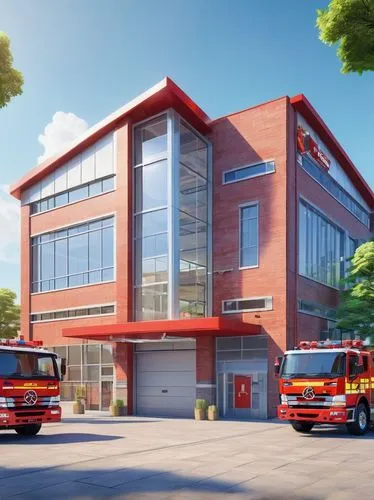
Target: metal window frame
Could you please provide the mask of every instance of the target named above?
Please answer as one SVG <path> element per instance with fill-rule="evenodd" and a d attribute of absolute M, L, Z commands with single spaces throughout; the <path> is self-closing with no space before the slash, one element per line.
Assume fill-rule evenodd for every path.
<path fill-rule="evenodd" d="M 205 316 L 211 316 L 212 312 L 212 193 L 212 147 L 210 142 L 195 129 L 173 109 L 169 108 L 151 117 L 133 124 L 132 131 L 133 155 L 132 154 L 133 170 L 166 159 L 168 167 L 167 187 L 168 197 L 168 205 L 142 211 L 135 212 L 136 202 L 135 198 L 136 188 L 134 174 L 132 183 L 133 197 L 133 220 L 135 225 L 135 217 L 141 215 L 167 208 L 168 226 L 168 282 L 149 283 L 149 286 L 168 283 L 168 319 L 179 319 L 179 246 L 180 233 L 179 222 L 180 205 L 179 200 L 180 176 L 179 172 L 180 152 L 180 123 L 193 132 L 207 147 L 207 221 L 200 220 L 207 226 L 207 267 L 205 294 Z M 154 157 L 147 163 L 135 164 L 135 139 L 136 128 L 165 115 L 167 123 L 167 147 L 166 156 Z M 148 285 L 139 285 L 135 284 L 136 268 L 136 259 L 133 259 L 133 312 L 134 318 L 136 311 L 136 290 Z M 136 251 L 136 241 L 135 230 L 132 238 L 133 256 Z M 193 169 L 185 166 L 200 177 L 206 179 Z"/>
<path fill-rule="evenodd" d="M 222 171 L 222 185 L 226 185 L 244 181 L 254 178 L 259 177 L 266 175 L 275 173 L 276 169 L 275 158 L 270 158 L 272 159 L 263 160 L 259 162 L 252 163 L 226 170 Z M 264 164 L 272 163 L 270 162 L 274 163 L 274 170 L 257 174 L 250 175 L 242 179 L 237 179 L 230 181 L 226 181 L 225 178 L 226 174 L 233 172 L 238 171 Z"/>
<path fill-rule="evenodd" d="M 238 205 L 239 211 L 239 267 L 238 265 L 239 270 L 255 269 L 260 267 L 260 208 L 260 200 L 255 200 L 257 201 L 248 202 Z M 241 266 L 241 254 L 242 246 L 241 242 L 242 238 L 241 234 L 242 232 L 242 209 L 252 206 L 257 206 L 257 242 L 258 240 L 257 249 L 257 264 L 249 266 Z"/>
<path fill-rule="evenodd" d="M 298 224 L 300 224 L 300 207 L 303 206 L 313 212 L 318 216 L 324 219 L 326 223 L 333 227 L 342 234 L 341 243 L 340 254 L 340 278 L 344 277 L 346 270 L 346 266 L 347 236 L 348 232 L 339 225 L 335 220 L 330 218 L 327 214 L 312 202 L 300 194 L 297 205 L 297 214 Z M 298 256 L 297 271 L 298 275 L 335 290 L 340 290 L 339 283 L 335 286 L 331 284 L 323 282 L 306 274 L 300 273 L 300 259 L 301 255 L 299 249 L 300 243 L 299 238 L 300 232 L 298 227 L 298 236 L 297 240 L 298 250 Z M 310 234 L 306 230 L 306 244 L 308 249 Z"/>
<path fill-rule="evenodd" d="M 221 305 L 221 310 L 222 314 L 236 314 L 245 312 L 268 311 L 274 310 L 273 305 L 273 296 L 262 296 L 258 297 L 249 297 L 245 298 L 241 297 L 240 298 L 228 299 L 222 300 Z M 245 301 L 248 300 L 265 300 L 265 308 L 241 309 L 237 309 L 234 311 L 225 311 L 224 306 L 226 302 L 237 302 L 238 306 L 241 301 Z"/>
<path fill-rule="evenodd" d="M 336 309 L 313 302 L 305 299 L 301 299 L 299 298 L 297 302 L 297 307 L 298 313 L 300 313 L 320 318 L 336 323 L 338 319 L 334 319 L 323 314 L 320 314 L 316 312 L 306 310 L 302 308 L 302 302 L 304 302 L 310 304 L 311 306 L 315 306 L 319 308 L 323 308 L 324 310 L 328 309 L 332 311 L 336 311 Z"/>
<path fill-rule="evenodd" d="M 33 262 L 32 255 L 33 250 L 38 248 L 38 280 L 34 281 L 30 281 L 31 289 L 32 291 L 34 285 L 38 284 L 38 291 L 30 293 L 33 294 L 46 293 L 96 284 L 100 284 L 106 282 L 105 280 L 102 280 L 103 275 L 102 272 L 107 269 L 113 269 L 113 279 L 108 280 L 108 282 L 116 281 L 116 241 L 117 219 L 115 214 L 110 214 L 112 215 L 98 218 L 89 218 L 82 222 L 63 227 L 67 231 L 72 228 L 92 222 L 98 222 L 112 217 L 114 222 L 110 225 L 94 229 L 89 229 L 73 235 L 69 235 L 44 242 L 39 242 L 33 243 L 34 239 L 40 236 L 57 232 L 60 229 L 56 229 L 34 235 L 30 237 L 31 241 L 30 247 L 31 257 L 31 262 Z M 101 231 L 101 262 L 103 255 L 102 249 L 103 247 L 103 243 L 102 232 L 108 228 L 113 228 L 113 266 L 100 266 L 102 267 L 76 273 L 69 273 L 69 239 L 75 236 L 87 234 Z M 67 280 L 72 276 L 80 276 L 92 272 L 99 271 L 101 272 L 101 280 L 95 283 L 85 283 L 81 285 L 73 286 L 67 286 L 63 288 L 53 288 L 49 290 L 40 290 L 40 284 L 44 281 L 48 280 L 41 280 L 41 266 L 42 262 L 40 248 L 44 245 L 50 243 L 55 244 L 56 241 L 64 241 L 65 239 L 67 243 L 66 262 L 67 275 L 55 276 L 56 260 L 56 255 L 54 250 L 53 262 L 53 278 L 49 278 L 48 281 L 66 278 Z M 89 244 L 87 247 L 87 262 L 89 262 Z M 31 270 L 31 278 L 33 272 Z"/>

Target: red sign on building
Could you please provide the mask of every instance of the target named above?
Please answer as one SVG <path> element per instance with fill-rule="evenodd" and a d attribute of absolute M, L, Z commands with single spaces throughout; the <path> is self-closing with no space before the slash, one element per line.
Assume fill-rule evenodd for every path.
<path fill-rule="evenodd" d="M 297 133 L 297 145 L 298 149 L 302 154 L 309 153 L 316 162 L 326 170 L 329 170 L 331 162 L 327 155 L 322 151 L 314 140 L 310 136 L 309 132 L 308 132 L 300 126 L 298 126 Z"/>
<path fill-rule="evenodd" d="M 250 376 L 242 375 L 234 375 L 234 408 L 238 409 L 243 408 L 251 408 L 252 404 L 252 380 Z"/>

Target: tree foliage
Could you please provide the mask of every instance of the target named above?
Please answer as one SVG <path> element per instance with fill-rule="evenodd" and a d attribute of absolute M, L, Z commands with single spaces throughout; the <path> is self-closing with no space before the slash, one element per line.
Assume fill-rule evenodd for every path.
<path fill-rule="evenodd" d="M 22 73 L 17 70 L 13 67 L 13 59 L 10 47 L 10 41 L 8 36 L 4 33 L 0 31 L 0 109 L 6 106 L 10 102 L 11 98 L 22 94 L 22 90 L 24 81 Z"/>
<path fill-rule="evenodd" d="M 10 290 L 6 288 L 0 288 L 0 338 L 13 338 L 17 336 L 20 328 L 20 307 L 15 303 L 16 299 L 16 294 Z"/>
<path fill-rule="evenodd" d="M 317 9 L 317 26 L 320 32 L 320 40 L 329 45 L 338 44 L 337 54 L 343 64 L 341 69 L 342 73 L 356 72 L 361 74 L 365 71 L 374 71 L 374 0 L 331 0 L 327 8 L 322 10 Z"/>
<path fill-rule="evenodd" d="M 370 337 L 374 339 L 374 241 L 370 241 L 360 246 L 351 259 L 351 266 L 345 281 L 348 286 L 346 290 L 342 292 L 341 300 L 341 304 L 338 310 L 338 327 L 342 329 L 347 329 L 356 331 L 362 338 Z"/>

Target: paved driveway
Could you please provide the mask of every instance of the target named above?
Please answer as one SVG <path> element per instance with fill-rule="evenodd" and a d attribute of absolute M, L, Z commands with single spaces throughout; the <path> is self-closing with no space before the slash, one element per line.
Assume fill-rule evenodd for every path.
<path fill-rule="evenodd" d="M 20 438 L 13 432 L 0 432 L 0 498 L 97 498 L 218 499 L 222 498 L 289 499 L 374 499 L 374 432 L 370 432 L 365 438 L 353 438 L 341 430 L 320 430 L 308 436 L 297 435 L 288 425 L 275 422 L 255 422 L 205 421 L 128 418 L 112 418 L 102 414 L 91 412 L 83 416 L 67 415 L 63 423 L 45 426 L 39 436 L 30 439 Z"/>

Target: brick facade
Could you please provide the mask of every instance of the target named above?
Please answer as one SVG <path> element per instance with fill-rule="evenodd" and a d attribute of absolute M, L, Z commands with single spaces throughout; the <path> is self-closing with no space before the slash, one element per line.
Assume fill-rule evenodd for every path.
<path fill-rule="evenodd" d="M 21 211 L 21 277 L 22 333 L 27 338 L 41 339 L 48 346 L 82 343 L 81 339 L 61 337 L 62 328 L 122 324 L 133 321 L 133 291 L 132 136 L 132 124 L 172 107 L 209 139 L 212 145 L 213 163 L 212 251 L 213 270 L 213 317 L 222 315 L 222 300 L 271 296 L 273 300 L 273 310 L 229 315 L 249 323 L 260 325 L 268 337 L 268 414 L 273 417 L 278 399 L 277 384 L 272 372 L 273 359 L 302 339 L 317 338 L 327 321 L 297 311 L 297 299 L 309 300 L 331 307 L 337 307 L 339 291 L 298 275 L 298 204 L 301 196 L 355 238 L 368 239 L 370 231 L 331 196 L 296 164 L 296 111 L 291 99 L 284 97 L 212 121 L 169 79 L 137 100 L 112 119 L 104 121 L 102 132 L 115 131 L 116 187 L 114 191 L 30 217 L 29 205 L 23 205 Z M 111 214 L 115 214 L 115 278 L 112 282 L 44 293 L 30 294 L 30 236 Z M 239 269 L 239 206 L 256 201 L 259 207 L 259 266 L 251 269 Z M 197 396 L 206 398 L 211 404 L 216 398 L 216 353 L 214 336 L 200 337 L 196 334 L 196 368 Z M 133 410 L 133 378 L 134 358 L 132 344 L 114 343 L 115 397 L 124 400 L 129 415 Z M 108 316 L 35 323 L 29 322 L 31 313 L 101 304 L 116 303 L 115 314 Z M 81 145 L 40 167 L 13 188 L 15 196 L 20 197 L 23 190 L 94 142 L 101 132 L 100 125 Z M 275 162 L 276 172 L 229 184 L 223 184 L 223 172 L 237 167 L 270 160 Z M 356 188 L 374 205 L 372 193 L 355 170 Z M 324 132 L 330 144 L 334 139 L 326 127 Z M 321 132 L 321 118 L 315 120 Z M 351 167 L 346 160 L 347 173 Z M 345 160 L 342 152 L 338 158 Z M 339 153 L 340 146 L 334 143 Z"/>

